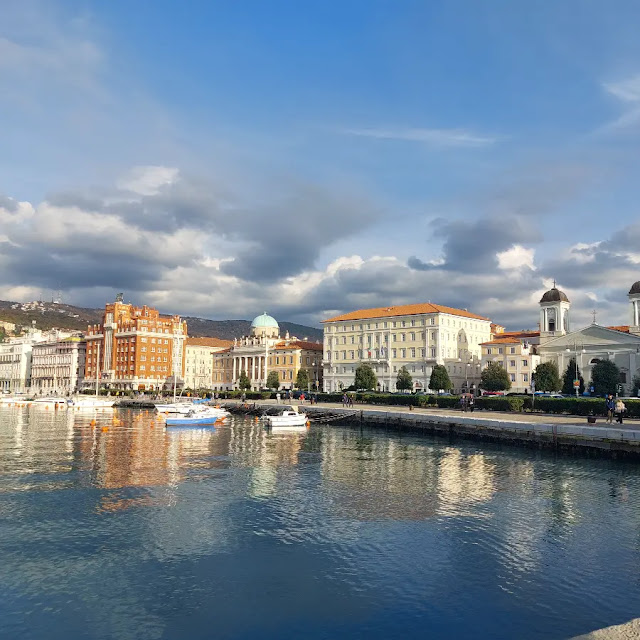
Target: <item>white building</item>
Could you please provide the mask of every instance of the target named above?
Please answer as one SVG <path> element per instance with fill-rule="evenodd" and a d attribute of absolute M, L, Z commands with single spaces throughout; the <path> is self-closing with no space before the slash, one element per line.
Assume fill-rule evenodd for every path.
<path fill-rule="evenodd" d="M 84 378 L 86 351 L 86 341 L 80 337 L 70 337 L 48 342 L 36 343 L 32 345 L 31 364 L 31 392 L 44 395 L 65 395 L 75 393 L 79 390 Z"/>
<path fill-rule="evenodd" d="M 185 387 L 193 390 L 200 389 L 211 389 L 213 382 L 213 353 L 217 352 L 230 347 L 234 343 L 231 341 L 206 337 L 190 337 L 186 339 L 185 358 Z"/>
<path fill-rule="evenodd" d="M 424 303 L 354 311 L 325 320 L 323 361 L 324 373 L 324 390 L 328 392 L 339 391 L 354 384 L 356 368 L 363 363 L 370 364 L 378 378 L 378 388 L 382 391 L 394 391 L 398 372 L 404 365 L 412 376 L 414 390 L 427 390 L 433 368 L 437 363 L 445 366 L 456 391 L 461 391 L 479 383 L 480 373 L 481 343 L 491 340 L 491 323 L 489 319 L 467 311 L 430 303 Z"/>
<path fill-rule="evenodd" d="M 572 332 L 569 320 L 570 303 L 566 295 L 555 287 L 545 293 L 540 301 L 541 313 L 541 326 L 539 351 L 542 361 L 555 361 L 562 376 L 571 359 L 575 358 L 586 384 L 590 381 L 593 367 L 598 361 L 606 359 L 615 362 L 621 373 L 620 382 L 623 386 L 623 394 L 627 395 L 632 391 L 633 378 L 640 375 L 640 280 L 632 285 L 628 295 L 631 306 L 630 311 L 630 325 L 611 327 L 601 326 L 594 321 L 591 325 Z"/>
<path fill-rule="evenodd" d="M 31 328 L 22 336 L 8 339 L 0 344 L 0 391 L 5 392 L 26 392 L 31 385 L 31 366 L 33 345 L 38 343 L 58 340 L 62 338 L 72 336 L 71 332 L 66 332 L 55 330 L 45 332 Z"/>

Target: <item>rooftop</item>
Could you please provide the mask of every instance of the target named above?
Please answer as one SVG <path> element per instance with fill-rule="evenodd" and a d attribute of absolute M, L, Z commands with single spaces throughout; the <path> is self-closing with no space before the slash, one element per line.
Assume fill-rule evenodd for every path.
<path fill-rule="evenodd" d="M 324 323 L 342 321 L 358 320 L 365 319 L 427 314 L 439 313 L 453 315 L 478 320 L 489 321 L 488 318 L 463 310 L 431 303 L 419 303 L 417 304 L 404 305 L 358 310 L 334 317 L 323 321 Z"/>
<path fill-rule="evenodd" d="M 187 346 L 197 346 L 210 347 L 223 348 L 231 346 L 233 344 L 232 341 L 211 337 L 187 337 L 186 342 Z"/>

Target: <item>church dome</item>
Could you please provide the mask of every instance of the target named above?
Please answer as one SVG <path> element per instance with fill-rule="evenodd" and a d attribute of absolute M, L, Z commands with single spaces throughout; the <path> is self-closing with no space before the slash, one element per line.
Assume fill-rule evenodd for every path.
<path fill-rule="evenodd" d="M 565 302 L 569 302 L 568 298 L 565 293 L 555 287 L 555 286 L 549 290 L 550 291 L 545 292 L 540 301 L 540 303 L 553 302 L 557 302 L 561 301 Z"/>
<path fill-rule="evenodd" d="M 632 286 L 630 290 L 628 295 L 640 294 L 640 281 L 636 281 Z"/>
<path fill-rule="evenodd" d="M 265 312 L 263 314 L 256 317 L 252 322 L 251 327 L 254 328 L 272 328 L 279 329 L 279 326 L 276 320 Z"/>

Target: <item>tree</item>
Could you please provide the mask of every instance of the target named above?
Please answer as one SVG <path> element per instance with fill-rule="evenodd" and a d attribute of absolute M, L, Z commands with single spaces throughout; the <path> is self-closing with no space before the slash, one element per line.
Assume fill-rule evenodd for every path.
<path fill-rule="evenodd" d="M 636 374 L 633 378 L 632 383 L 633 387 L 632 388 L 632 395 L 637 396 L 639 396 L 640 386 L 640 376 Z"/>
<path fill-rule="evenodd" d="M 244 369 L 240 372 L 239 381 L 239 388 L 242 390 L 250 390 L 251 388 L 251 382 L 246 373 Z"/>
<path fill-rule="evenodd" d="M 439 391 L 441 390 L 448 391 L 452 389 L 453 385 L 450 379 L 447 371 L 444 365 L 435 365 L 432 371 L 429 384 L 429 388 L 435 391 Z"/>
<path fill-rule="evenodd" d="M 595 395 L 615 394 L 617 385 L 620 383 L 620 372 L 615 363 L 609 360 L 601 360 L 594 365 L 592 372 L 592 383 Z"/>
<path fill-rule="evenodd" d="M 412 377 L 406 367 L 407 366 L 402 366 L 398 372 L 396 383 L 396 389 L 399 391 L 407 391 L 412 390 L 413 384 Z"/>
<path fill-rule="evenodd" d="M 536 391 L 554 392 L 559 390 L 562 385 L 560 378 L 557 364 L 550 361 L 538 364 L 534 372 L 533 377 Z"/>
<path fill-rule="evenodd" d="M 371 366 L 367 364 L 362 364 L 356 368 L 354 383 L 357 389 L 373 390 L 377 384 L 377 378 Z"/>
<path fill-rule="evenodd" d="M 497 362 L 490 362 L 481 373 L 481 381 L 480 385 L 484 390 L 491 391 L 499 391 L 511 389 L 511 381 L 507 372 L 501 364 Z"/>
<path fill-rule="evenodd" d="M 280 386 L 280 381 L 279 376 L 277 371 L 270 371 L 268 374 L 266 384 L 267 388 L 273 389 L 277 391 Z"/>
<path fill-rule="evenodd" d="M 297 374 L 295 385 L 297 389 L 308 389 L 310 380 L 308 371 L 305 369 L 300 369 Z"/>
<path fill-rule="evenodd" d="M 571 358 L 563 377 L 562 392 L 564 394 L 575 394 L 575 388 L 573 383 L 576 378 L 576 362 L 575 358 Z M 577 370 L 577 378 L 579 381 L 579 394 L 582 395 L 585 387 L 583 378 L 578 367 Z"/>

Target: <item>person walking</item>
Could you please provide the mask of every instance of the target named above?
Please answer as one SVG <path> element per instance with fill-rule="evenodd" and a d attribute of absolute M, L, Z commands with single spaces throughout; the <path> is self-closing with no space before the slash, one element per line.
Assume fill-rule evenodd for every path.
<path fill-rule="evenodd" d="M 616 419 L 618 423 L 623 424 L 623 417 L 625 410 L 626 412 L 626 407 L 624 403 L 621 399 L 618 399 L 615 405 L 614 411 L 616 415 Z"/>
<path fill-rule="evenodd" d="M 475 403 L 475 399 L 473 395 L 471 395 L 468 400 L 468 405 L 471 412 L 475 411 L 474 410 Z"/>
<path fill-rule="evenodd" d="M 280 404 L 281 400 L 281 395 L 278 391 L 276 394 L 276 403 L 279 404 Z"/>
<path fill-rule="evenodd" d="M 607 415 L 606 422 L 611 423 L 613 422 L 613 416 L 615 407 L 615 403 L 612 394 L 608 394 L 605 405 L 606 407 Z"/>

